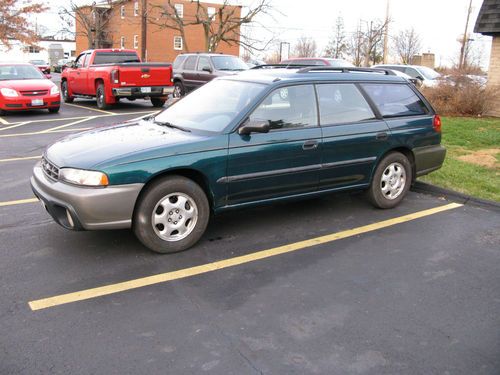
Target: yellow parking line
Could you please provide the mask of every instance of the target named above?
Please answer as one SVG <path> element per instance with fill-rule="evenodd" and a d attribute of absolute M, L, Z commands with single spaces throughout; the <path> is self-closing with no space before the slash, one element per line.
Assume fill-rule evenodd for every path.
<path fill-rule="evenodd" d="M 0 123 L 6 125 L 10 124 L 9 122 L 5 120 L 1 117 L 0 118 Z"/>
<path fill-rule="evenodd" d="M 300 250 L 373 231 L 410 221 L 463 206 L 460 204 L 452 203 L 446 205 L 425 210 L 402 216 L 355 228 L 282 246 L 210 263 L 174 271 L 141 278 L 94 288 L 32 301 L 28 303 L 30 307 L 33 311 L 112 294 L 147 286 L 185 278 L 256 261 Z"/>
<path fill-rule="evenodd" d="M 99 109 L 96 108 L 79 105 L 76 104 L 64 103 L 64 105 L 72 106 L 75 107 L 89 110 L 96 111 L 102 113 L 113 115 L 117 114 L 116 113 Z"/>
<path fill-rule="evenodd" d="M 17 161 L 32 160 L 41 158 L 41 155 L 36 155 L 38 156 L 20 157 L 3 159 L 0 159 L 0 163 L 7 162 Z"/>
<path fill-rule="evenodd" d="M 86 118 L 66 124 L 59 126 L 47 129 L 40 131 L 23 133 L 5 134 L 0 134 L 0 138 L 23 136 L 37 135 L 54 133 L 62 131 L 62 128 L 64 128 L 78 124 L 92 119 L 96 118 L 96 116 L 93 116 Z M 74 131 L 72 130 L 77 131 L 80 129 L 67 129 L 65 130 Z M 90 128 L 85 128 L 88 129 Z"/>
<path fill-rule="evenodd" d="M 59 126 L 43 130 L 39 132 L 40 134 L 47 133 L 60 129 L 69 127 L 86 121 L 92 120 L 96 118 L 96 116 L 93 116 L 79 120 L 66 124 Z"/>
<path fill-rule="evenodd" d="M 89 127 L 85 128 L 78 128 L 64 129 L 54 130 L 49 133 L 52 133 L 69 132 L 74 132 L 83 131 L 87 130 L 94 129 L 93 127 Z"/>
<path fill-rule="evenodd" d="M 36 198 L 30 198 L 28 199 L 16 200 L 12 201 L 8 201 L 0 202 L 0 207 L 15 205 L 25 204 L 29 203 L 33 203 L 38 202 L 38 199 Z"/>
<path fill-rule="evenodd" d="M 17 123 L 14 125 L 12 125 L 0 128 L 0 131 L 2 131 L 18 127 L 31 123 L 31 121 L 27 121 L 29 122 L 23 122 Z"/>

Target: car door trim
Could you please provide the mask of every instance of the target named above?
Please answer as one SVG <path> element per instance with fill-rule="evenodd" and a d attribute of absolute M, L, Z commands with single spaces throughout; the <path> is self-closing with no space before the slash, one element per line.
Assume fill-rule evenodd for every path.
<path fill-rule="evenodd" d="M 350 165 L 360 164 L 369 163 L 374 161 L 378 158 L 374 156 L 370 157 L 355 159 L 348 160 L 336 162 L 322 164 L 322 169 L 327 169 Z"/>

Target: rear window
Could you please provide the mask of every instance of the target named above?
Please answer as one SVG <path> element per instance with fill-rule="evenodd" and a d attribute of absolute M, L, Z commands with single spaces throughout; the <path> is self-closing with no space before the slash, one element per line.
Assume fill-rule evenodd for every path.
<path fill-rule="evenodd" d="M 184 65 L 184 70 L 195 70 L 197 58 L 199 56 L 189 56 L 186 61 Z"/>
<path fill-rule="evenodd" d="M 411 88 L 403 84 L 363 84 L 362 86 L 374 102 L 383 116 L 386 117 L 392 117 L 422 115 L 428 114 L 429 110 L 422 101 Z"/>
<path fill-rule="evenodd" d="M 136 53 L 130 52 L 97 52 L 95 55 L 93 64 L 96 65 L 106 64 L 125 63 L 139 63 L 140 60 Z"/>
<path fill-rule="evenodd" d="M 186 57 L 185 55 L 178 55 L 175 60 L 173 64 L 173 69 L 177 69 L 180 68 L 180 67 L 184 61 L 185 61 Z"/>

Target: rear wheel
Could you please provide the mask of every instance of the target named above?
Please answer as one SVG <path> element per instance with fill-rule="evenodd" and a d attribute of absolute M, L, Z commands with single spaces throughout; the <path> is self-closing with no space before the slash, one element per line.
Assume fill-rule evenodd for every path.
<path fill-rule="evenodd" d="M 210 214 L 208 200 L 202 188 L 193 181 L 181 176 L 169 176 L 154 183 L 146 188 L 137 204 L 133 220 L 133 230 L 137 237 L 146 246 L 157 253 L 172 253 L 185 250 L 192 246 L 201 238 L 207 226 Z"/>
<path fill-rule="evenodd" d="M 158 98 L 151 98 L 151 102 L 154 108 L 155 107 L 163 107 L 166 101 L 166 100 Z"/>
<path fill-rule="evenodd" d="M 174 90 L 172 96 L 175 98 L 180 98 L 185 95 L 185 89 L 181 81 L 176 81 L 174 85 Z"/>
<path fill-rule="evenodd" d="M 103 83 L 99 83 L 96 90 L 96 95 L 97 107 L 100 109 L 108 109 L 109 105 L 106 101 L 105 91 L 105 87 Z"/>
<path fill-rule="evenodd" d="M 410 187 L 412 179 L 412 169 L 411 164 L 406 156 L 398 152 L 392 152 L 383 158 L 378 165 L 375 171 L 372 182 L 368 191 L 368 196 L 371 202 L 375 207 L 382 208 L 392 208 L 398 205 L 403 199 Z"/>
<path fill-rule="evenodd" d="M 49 113 L 58 113 L 60 109 L 60 107 L 54 107 L 52 108 L 48 108 Z"/>
<path fill-rule="evenodd" d="M 63 101 L 66 103 L 72 103 L 74 100 L 74 98 L 69 95 L 68 86 L 67 82 L 65 79 L 61 84 L 61 90 Z"/>

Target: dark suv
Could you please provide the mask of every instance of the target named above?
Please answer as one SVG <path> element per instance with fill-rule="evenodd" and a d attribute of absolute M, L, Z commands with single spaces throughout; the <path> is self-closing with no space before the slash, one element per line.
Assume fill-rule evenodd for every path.
<path fill-rule="evenodd" d="M 439 117 L 415 86 L 390 71 L 349 68 L 313 67 L 286 69 L 255 69 L 236 75 L 218 78 L 176 102 L 157 115 L 122 124 L 98 128 L 71 136 L 50 146 L 35 168 L 31 183 L 34 192 L 57 222 L 68 229 L 85 230 L 131 228 L 145 245 L 157 252 L 166 253 L 187 249 L 201 238 L 212 214 L 227 210 L 354 189 L 366 190 L 371 202 L 378 208 L 392 208 L 402 201 L 415 178 L 441 168 L 446 152 L 441 145 L 441 123 Z"/>
<path fill-rule="evenodd" d="M 203 85 L 217 77 L 232 75 L 249 68 L 241 59 L 235 56 L 213 53 L 187 53 L 178 55 L 173 64 L 174 76 L 174 91 L 173 96 L 177 98 L 181 97 L 187 93 Z"/>

